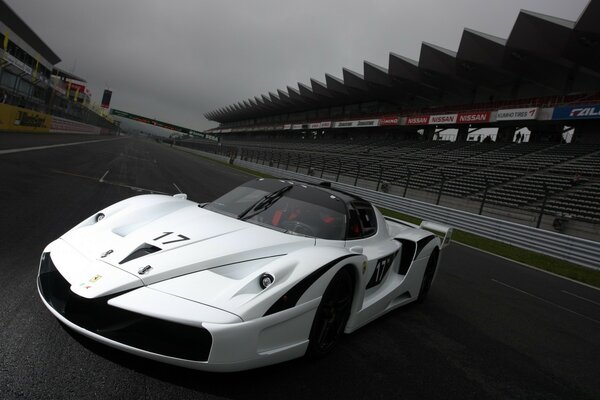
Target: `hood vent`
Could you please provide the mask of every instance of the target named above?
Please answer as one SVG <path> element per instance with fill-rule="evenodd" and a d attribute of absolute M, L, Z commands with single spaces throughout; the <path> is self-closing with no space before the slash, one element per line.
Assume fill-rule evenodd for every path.
<path fill-rule="evenodd" d="M 155 246 L 145 243 L 139 247 L 131 253 L 125 258 L 121 261 L 119 263 L 120 265 L 130 261 L 156 252 L 161 250 L 161 249 Z"/>

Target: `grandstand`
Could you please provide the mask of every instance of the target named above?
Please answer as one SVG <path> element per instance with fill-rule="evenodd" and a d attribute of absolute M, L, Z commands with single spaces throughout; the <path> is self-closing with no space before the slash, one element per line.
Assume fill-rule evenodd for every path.
<path fill-rule="evenodd" d="M 58 55 L 2 0 L 0 1 L 0 131 L 18 132 L 45 132 L 108 133 L 116 131 L 118 127 L 108 118 L 90 105 L 90 94 L 86 80 L 55 66 L 61 61 Z"/>
<path fill-rule="evenodd" d="M 388 69 L 365 60 L 363 74 L 343 68 L 343 80 L 326 73 L 324 82 L 310 78 L 310 83 L 271 92 L 209 112 L 204 116 L 221 124 L 210 132 L 220 137 L 220 145 L 197 140 L 181 141 L 180 145 L 281 168 L 473 211 L 487 213 L 529 224 L 539 224 L 542 214 L 550 215 L 550 228 L 597 239 L 600 235 L 600 30 L 600 0 L 590 0 L 576 22 L 524 10 L 520 13 L 507 39 L 465 28 L 457 52 L 423 42 L 418 62 L 390 52 Z M 452 141 L 439 139 L 453 137 Z"/>

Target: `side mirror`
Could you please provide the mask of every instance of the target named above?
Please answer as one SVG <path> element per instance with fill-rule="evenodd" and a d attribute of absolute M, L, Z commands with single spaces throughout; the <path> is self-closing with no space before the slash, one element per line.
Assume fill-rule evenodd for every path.
<path fill-rule="evenodd" d="M 350 248 L 349 251 L 356 254 L 363 254 L 363 247 L 359 246 L 354 246 Z"/>

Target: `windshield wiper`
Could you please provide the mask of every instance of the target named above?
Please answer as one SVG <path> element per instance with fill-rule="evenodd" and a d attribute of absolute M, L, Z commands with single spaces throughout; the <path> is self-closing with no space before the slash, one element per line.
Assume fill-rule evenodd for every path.
<path fill-rule="evenodd" d="M 265 196 L 260 200 L 242 212 L 237 218 L 241 220 L 245 220 L 251 218 L 267 209 L 278 200 L 288 191 L 293 187 L 293 185 L 289 185 L 280 189 Z"/>

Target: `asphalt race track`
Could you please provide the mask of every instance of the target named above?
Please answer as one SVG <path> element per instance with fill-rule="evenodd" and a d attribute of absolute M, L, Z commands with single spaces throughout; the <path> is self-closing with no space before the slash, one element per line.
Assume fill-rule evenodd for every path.
<path fill-rule="evenodd" d="M 252 177 L 158 143 L 139 139 L 71 136 L 0 135 L 0 150 L 110 139 L 68 146 L 0 154 L 0 224 L 2 228 L 0 252 L 0 399 L 142 399 L 275 398 L 298 399 L 312 398 L 505 399 L 600 399 L 600 291 L 455 244 L 444 253 L 438 276 L 426 303 L 400 309 L 344 338 L 340 346 L 329 357 L 316 361 L 298 360 L 258 370 L 232 374 L 214 374 L 172 367 L 123 353 L 86 339 L 62 326 L 43 306 L 36 289 L 36 275 L 40 253 L 45 245 L 94 212 L 124 198 L 153 191 L 173 194 L 181 191 L 197 202 L 208 201 Z"/>

